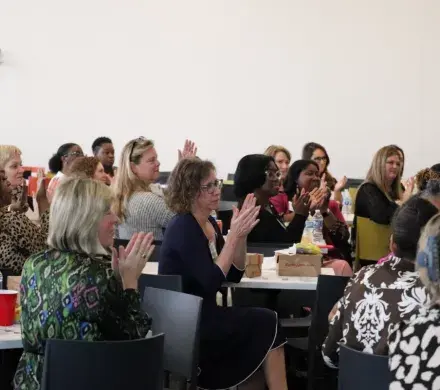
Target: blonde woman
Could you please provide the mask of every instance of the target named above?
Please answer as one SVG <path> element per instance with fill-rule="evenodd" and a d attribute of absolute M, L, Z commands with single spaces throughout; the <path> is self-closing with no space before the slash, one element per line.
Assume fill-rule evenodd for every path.
<path fill-rule="evenodd" d="M 121 221 L 117 234 L 120 239 L 130 239 L 134 233 L 141 231 L 148 231 L 152 232 L 156 240 L 162 240 L 164 230 L 174 214 L 166 205 L 162 188 L 155 183 L 159 176 L 160 161 L 152 140 L 141 137 L 127 143 L 122 150 L 119 167 L 113 185 L 115 200 L 112 209 Z M 183 151 L 179 151 L 179 159 L 195 155 L 196 151 L 195 144 L 187 140 Z"/>
<path fill-rule="evenodd" d="M 69 171 L 69 177 L 84 178 L 89 178 L 103 182 L 105 184 L 110 185 L 110 180 L 109 175 L 106 174 L 103 165 L 99 159 L 95 157 L 79 157 L 74 160 Z"/>
<path fill-rule="evenodd" d="M 413 389 L 434 389 L 439 388 L 440 378 L 440 291 L 440 214 L 436 214 L 426 226 L 419 241 L 419 252 L 417 256 L 416 264 L 420 275 L 420 279 L 432 296 L 431 304 L 423 307 L 409 318 L 405 319 L 390 330 L 389 343 L 389 363 L 391 374 L 390 390 Z"/>
<path fill-rule="evenodd" d="M 21 202 L 23 195 L 25 198 L 27 194 L 23 194 L 23 188 L 24 180 L 23 175 L 24 171 L 22 165 L 22 155 L 21 151 L 18 147 L 11 145 L 0 145 L 0 169 L 4 170 L 4 172 L 8 181 L 11 195 L 11 202 Z M 27 211 L 27 198 L 26 201 L 22 203 L 24 208 L 23 211 Z"/>
<path fill-rule="evenodd" d="M 387 146 L 380 149 L 375 155 L 365 181 L 358 190 L 356 197 L 355 212 L 355 216 L 367 218 L 378 224 L 387 225 L 391 223 L 392 216 L 398 207 L 400 200 L 405 201 L 412 195 L 412 188 L 409 188 L 402 194 L 401 179 L 401 159 L 399 150 L 393 146 Z"/>
<path fill-rule="evenodd" d="M 24 352 L 18 366 L 14 380 L 14 389 L 39 389 L 44 357 L 44 346 L 48 338 L 91 341 L 136 339 L 145 337 L 150 327 L 150 317 L 140 309 L 140 296 L 137 290 L 138 279 L 152 251 L 152 234 L 140 233 L 134 236 L 126 248 L 112 249 L 113 239 L 117 217 L 110 209 L 112 198 L 111 190 L 105 184 L 89 179 L 65 179 L 59 184 L 51 206 L 51 217 L 48 240 L 49 249 L 32 256 L 26 261 L 23 271 L 20 290 L 22 312 L 21 321 Z"/>

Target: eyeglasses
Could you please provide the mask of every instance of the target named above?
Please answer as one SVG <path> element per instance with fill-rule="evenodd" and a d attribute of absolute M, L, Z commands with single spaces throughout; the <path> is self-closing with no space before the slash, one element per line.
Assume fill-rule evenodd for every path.
<path fill-rule="evenodd" d="M 282 172 L 278 170 L 279 171 L 274 171 L 268 170 L 264 172 L 266 176 L 267 177 L 271 179 L 275 179 L 280 180 L 282 176 Z"/>
<path fill-rule="evenodd" d="M 223 180 L 216 180 L 213 182 L 209 183 L 206 185 L 202 185 L 200 188 L 205 191 L 209 194 L 212 195 L 215 191 L 215 189 L 221 189 L 223 185 Z"/>
<path fill-rule="evenodd" d="M 141 142 L 146 141 L 146 138 L 141 136 L 133 140 L 132 143 L 131 150 L 129 155 L 129 159 L 131 162 L 133 152 L 136 145 L 137 144 Z"/>
<path fill-rule="evenodd" d="M 75 152 L 70 152 L 65 154 L 64 157 L 72 156 L 77 157 L 84 157 L 84 153 L 82 152 L 77 151 Z"/>
<path fill-rule="evenodd" d="M 328 160 L 328 158 L 324 156 L 325 157 L 316 157 L 312 159 L 316 162 L 327 162 Z"/>

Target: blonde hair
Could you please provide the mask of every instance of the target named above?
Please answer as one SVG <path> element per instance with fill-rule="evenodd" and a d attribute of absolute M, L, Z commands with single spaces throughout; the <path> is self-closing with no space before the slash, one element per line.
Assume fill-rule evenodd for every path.
<path fill-rule="evenodd" d="M 269 156 L 275 158 L 276 154 L 281 152 L 285 154 L 289 161 L 290 163 L 291 159 L 291 153 L 284 147 L 280 145 L 271 145 L 265 150 L 264 155 Z"/>
<path fill-rule="evenodd" d="M 400 160 L 399 150 L 393 146 L 385 146 L 378 150 L 374 156 L 366 178 L 365 183 L 371 183 L 376 185 L 386 196 L 390 200 L 394 201 L 400 199 L 402 190 L 401 185 L 401 171 L 400 168 L 391 186 L 391 191 L 387 188 L 386 171 L 386 163 L 388 158 L 392 156 L 398 156 Z"/>
<path fill-rule="evenodd" d="M 20 149 L 15 146 L 11 145 L 0 145 L 0 168 L 3 169 L 8 161 L 10 161 L 13 157 L 17 156 L 15 155 L 21 156 L 22 153 Z"/>
<path fill-rule="evenodd" d="M 139 191 L 150 191 L 150 183 L 142 180 L 132 171 L 131 163 L 139 164 L 143 154 L 155 146 L 152 140 L 140 138 L 129 141 L 123 148 L 120 159 L 119 166 L 117 170 L 115 179 L 112 185 L 114 196 L 114 200 L 112 206 L 112 210 L 122 222 L 124 219 L 127 202 L 133 193 Z"/>
<path fill-rule="evenodd" d="M 423 230 L 420 238 L 418 243 L 419 251 L 424 251 L 426 247 L 428 242 L 428 238 L 433 236 L 440 240 L 440 213 L 432 217 Z M 428 268 L 416 263 L 416 269 L 419 273 L 420 279 L 425 286 L 432 295 L 432 303 L 438 302 L 440 298 L 440 282 L 431 281 L 428 274 Z M 433 266 L 438 266 L 438 264 L 433 264 Z M 440 269 L 435 271 L 440 273 Z"/>
<path fill-rule="evenodd" d="M 108 250 L 102 246 L 99 240 L 99 226 L 102 219 L 110 210 L 112 198 L 111 190 L 103 183 L 87 178 L 66 178 L 58 186 L 51 204 L 50 211 L 50 220 L 48 238 L 47 242 L 50 247 L 60 251 L 71 251 L 86 254 L 90 256 L 97 255 L 105 255 L 109 254 Z"/>
<path fill-rule="evenodd" d="M 93 180 L 97 167 L 101 163 L 99 159 L 95 157 L 77 157 L 73 162 L 69 171 L 69 176 L 79 178 L 92 178 Z"/>

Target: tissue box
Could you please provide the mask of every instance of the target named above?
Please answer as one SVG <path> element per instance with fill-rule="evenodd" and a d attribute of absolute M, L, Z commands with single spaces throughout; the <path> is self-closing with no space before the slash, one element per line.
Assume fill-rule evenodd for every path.
<path fill-rule="evenodd" d="M 277 274 L 280 276 L 303 276 L 316 277 L 320 274 L 321 270 L 322 259 L 322 255 L 293 254 L 283 253 L 276 253 L 277 269 Z"/>
<path fill-rule="evenodd" d="M 264 257 L 262 254 L 254 254 L 250 253 L 246 255 L 245 272 L 245 276 L 249 278 L 257 277 L 261 276 L 261 270 Z"/>

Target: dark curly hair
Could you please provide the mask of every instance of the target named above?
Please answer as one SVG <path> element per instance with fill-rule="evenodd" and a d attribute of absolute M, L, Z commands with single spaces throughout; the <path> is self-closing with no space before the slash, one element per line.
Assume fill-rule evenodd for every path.
<path fill-rule="evenodd" d="M 235 173 L 234 182 L 234 192 L 240 203 L 247 195 L 262 187 L 266 180 L 266 171 L 272 161 L 275 165 L 275 161 L 273 157 L 261 154 L 245 155 L 239 162 Z"/>
<path fill-rule="evenodd" d="M 432 168 L 427 168 L 418 172 L 415 178 L 415 181 L 417 186 L 420 191 L 424 191 L 426 189 L 427 185 L 430 180 L 436 180 L 440 179 L 440 172 Z"/>
<path fill-rule="evenodd" d="M 71 167 L 69 171 L 69 176 L 79 178 L 83 178 L 85 177 L 93 179 L 97 168 L 100 163 L 99 159 L 95 157 L 79 157 L 73 162 Z"/>
<path fill-rule="evenodd" d="M 205 160 L 195 157 L 182 159 L 170 174 L 167 189 L 166 202 L 169 208 L 177 214 L 190 213 L 193 202 L 200 191 L 201 182 L 208 177 L 211 171 L 215 171 L 215 167 L 212 162 Z"/>

